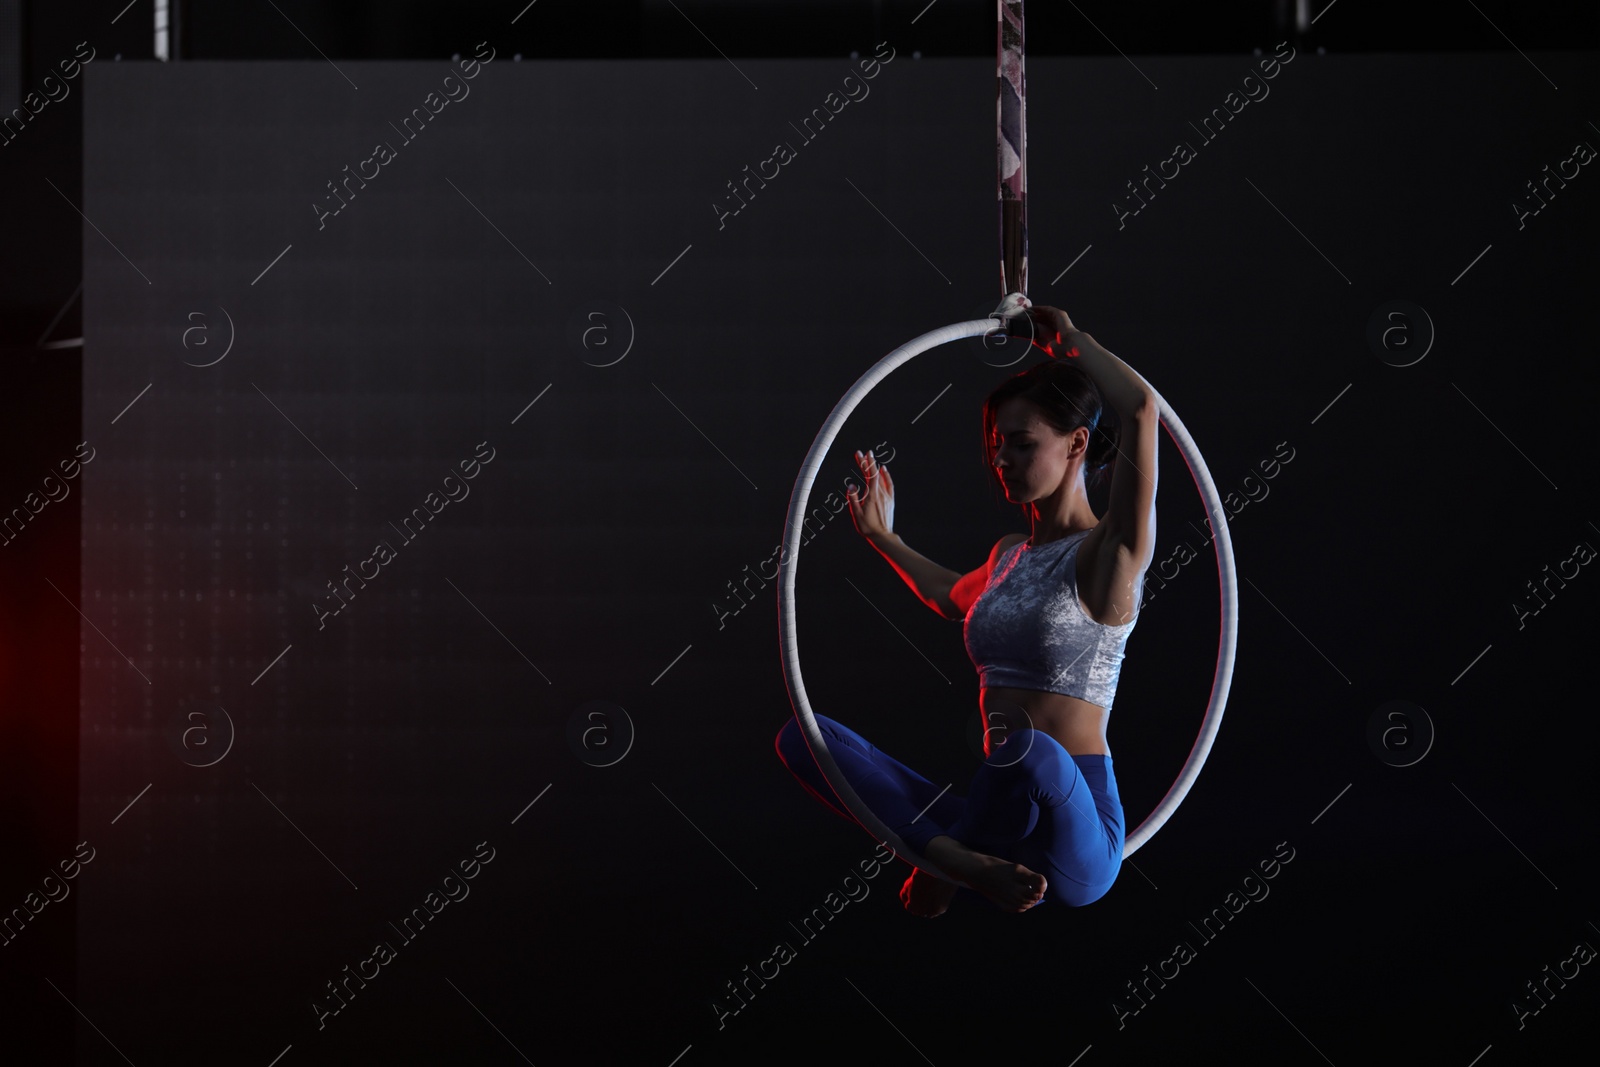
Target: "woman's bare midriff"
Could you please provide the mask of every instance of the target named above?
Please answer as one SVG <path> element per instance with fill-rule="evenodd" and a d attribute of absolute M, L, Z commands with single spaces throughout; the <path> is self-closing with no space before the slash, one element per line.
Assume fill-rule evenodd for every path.
<path fill-rule="evenodd" d="M 1079 698 L 1046 691 L 991 686 L 980 690 L 980 717 L 986 731 L 984 738 L 986 756 L 993 745 L 1002 744 L 1011 731 L 1030 728 L 1049 734 L 1071 755 L 1110 754 L 1105 732 L 1109 714 L 1101 707 Z"/>

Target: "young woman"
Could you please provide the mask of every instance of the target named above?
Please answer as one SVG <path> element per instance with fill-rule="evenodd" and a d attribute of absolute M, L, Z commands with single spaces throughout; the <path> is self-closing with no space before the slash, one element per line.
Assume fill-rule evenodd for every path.
<path fill-rule="evenodd" d="M 986 400 L 982 411 L 986 459 L 1011 502 L 1024 506 L 1032 532 L 1003 536 L 980 567 L 962 576 L 912 551 L 892 529 L 894 481 L 869 453 L 855 454 L 868 484 L 863 495 L 850 490 L 849 503 L 856 530 L 885 557 L 922 601 L 945 618 L 964 620 L 965 645 L 979 672 L 986 756 L 964 798 L 950 794 L 831 718 L 814 715 L 837 764 L 867 805 L 911 847 L 952 877 L 1007 911 L 1023 913 L 1044 900 L 1082 907 L 1106 894 L 1120 870 L 1126 828 L 1105 732 L 1127 640 L 1137 618 L 1143 578 L 1154 552 L 1158 410 L 1142 380 L 1055 307 L 1030 307 L 1033 343 L 1052 357 L 1004 381 Z M 775 740 L 780 758 L 812 796 L 853 822 L 818 768 L 796 719 L 789 720 Z M 908 911 L 929 917 L 944 913 L 958 886 L 915 868 L 899 894 Z M 1085 494 L 1115 457 L 1106 514 L 1096 519 Z M 1103 404 L 1117 413 L 1119 428 L 1101 427 Z"/>

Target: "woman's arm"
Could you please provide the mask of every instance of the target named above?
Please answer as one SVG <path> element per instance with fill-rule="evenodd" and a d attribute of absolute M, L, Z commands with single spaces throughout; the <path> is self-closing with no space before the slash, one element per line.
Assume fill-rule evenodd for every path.
<path fill-rule="evenodd" d="M 1155 547 L 1155 499 L 1157 488 L 1157 431 L 1160 423 L 1159 412 L 1153 393 L 1127 364 L 1095 342 L 1090 335 L 1071 326 L 1069 319 L 1061 335 L 1078 354 L 1076 358 L 1120 417 L 1118 461 L 1114 466 L 1107 510 L 1102 520 L 1106 526 L 1106 543 L 1120 546 L 1128 562 L 1118 564 L 1115 570 L 1124 576 L 1126 588 L 1132 589 L 1137 581 L 1131 575 L 1142 574 L 1152 560 Z"/>
<path fill-rule="evenodd" d="M 858 451 L 855 457 L 868 484 L 861 492 L 852 486 L 847 493 L 852 519 L 858 533 L 883 555 L 922 602 L 945 618 L 959 618 L 948 594 L 962 575 L 937 564 L 909 548 L 892 529 L 895 491 L 893 479 L 887 466 L 880 467 L 872 454 Z"/>
<path fill-rule="evenodd" d="M 1065 312 L 1053 307 L 1035 306 L 1028 310 L 1034 329 L 1033 342 L 1055 358 L 1070 358 L 1090 376 L 1109 405 L 1126 421 L 1154 400 L 1141 378 L 1124 362 L 1101 346 L 1087 333 L 1075 327 Z"/>
<path fill-rule="evenodd" d="M 1062 333 L 1064 341 L 1079 352 L 1075 359 L 1094 381 L 1108 404 L 1127 422 L 1142 409 L 1152 405 L 1153 397 L 1143 381 L 1126 363 L 1100 345 L 1086 332 L 1070 327 Z"/>
<path fill-rule="evenodd" d="M 962 617 L 950 598 L 950 592 L 963 576 L 928 559 L 905 544 L 898 534 L 890 532 L 866 538 L 868 542 L 891 564 L 899 575 L 925 605 L 947 619 Z"/>
<path fill-rule="evenodd" d="M 1034 341 L 1054 358 L 1072 358 L 1093 380 L 1108 405 L 1115 409 L 1120 418 L 1118 461 L 1114 466 L 1107 510 L 1100 523 L 1105 527 L 1103 546 L 1110 545 L 1116 571 L 1127 580 L 1122 584 L 1131 589 L 1135 579 L 1151 563 L 1155 541 L 1155 500 L 1157 480 L 1157 430 L 1161 419 L 1154 394 L 1128 365 L 1098 344 L 1091 336 L 1075 327 L 1064 311 L 1051 307 L 1029 308 L 1035 332 Z"/>
<path fill-rule="evenodd" d="M 1027 540 L 1027 535 L 1019 533 L 1003 536 L 994 546 L 983 564 L 964 575 L 941 567 L 912 550 L 902 542 L 895 544 L 874 544 L 902 577 L 928 606 L 947 619 L 959 621 L 965 618 L 973 604 L 985 590 L 1001 555 L 1019 542 Z"/>

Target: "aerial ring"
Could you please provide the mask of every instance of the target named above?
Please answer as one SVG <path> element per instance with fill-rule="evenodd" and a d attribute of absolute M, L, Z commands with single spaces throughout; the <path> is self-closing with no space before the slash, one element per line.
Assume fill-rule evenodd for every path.
<path fill-rule="evenodd" d="M 903 363 L 941 344 L 991 333 L 997 329 L 994 317 L 958 323 L 930 331 L 894 349 L 865 372 L 845 394 L 819 430 L 797 476 L 789 504 L 780 563 L 779 602 L 780 642 L 785 679 L 791 701 L 817 765 L 843 804 L 866 830 L 917 866 L 951 882 L 956 880 L 913 850 L 867 806 L 838 767 L 817 724 L 806 693 L 799 659 L 795 591 L 803 519 L 817 472 L 846 419 L 875 386 Z M 1152 837 L 1174 813 L 1198 777 L 1220 727 L 1234 666 L 1237 631 L 1237 579 L 1226 510 L 1197 446 L 1165 399 L 1140 376 L 1156 401 L 1162 425 L 1186 461 L 1212 522 L 1220 588 L 1220 630 L 1216 669 L 1208 705 L 1196 740 L 1174 783 L 1148 817 L 1126 838 L 1122 857 L 1127 858 Z"/>

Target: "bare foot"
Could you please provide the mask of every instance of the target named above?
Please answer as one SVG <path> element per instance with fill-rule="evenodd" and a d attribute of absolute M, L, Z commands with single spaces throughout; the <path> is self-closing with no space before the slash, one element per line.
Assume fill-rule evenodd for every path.
<path fill-rule="evenodd" d="M 920 868 L 914 868 L 901 888 L 900 897 L 906 910 L 920 917 L 935 917 L 944 913 L 958 888 L 956 884 L 941 879 Z"/>
<path fill-rule="evenodd" d="M 947 835 L 938 835 L 928 842 L 926 854 L 929 860 L 961 883 L 979 892 L 1003 910 L 1018 913 L 1027 911 L 1042 901 L 1047 887 L 1047 881 L 1044 876 L 1018 863 L 976 851 Z"/>
<path fill-rule="evenodd" d="M 1004 910 L 1016 913 L 1025 912 L 1042 902 L 1048 882 L 1044 876 L 1020 864 L 982 853 L 970 852 L 972 865 L 966 876 L 967 884 Z"/>

